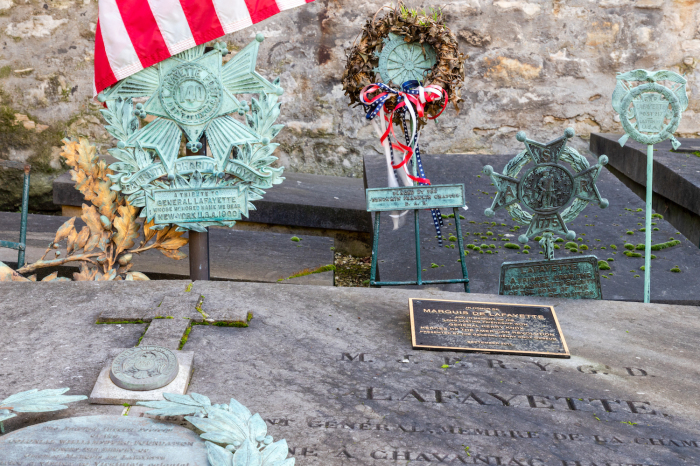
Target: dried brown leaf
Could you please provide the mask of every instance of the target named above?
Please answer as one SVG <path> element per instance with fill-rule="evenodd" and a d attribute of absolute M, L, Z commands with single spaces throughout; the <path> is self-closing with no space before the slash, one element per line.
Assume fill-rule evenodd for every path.
<path fill-rule="evenodd" d="M 28 277 L 26 278 L 30 281 L 36 282 L 37 278 L 36 274 L 34 274 Z"/>
<path fill-rule="evenodd" d="M 152 228 L 154 225 L 154 220 L 151 220 L 151 221 L 144 224 L 144 244 L 148 243 L 153 237 L 156 234 L 157 230 L 153 230 Z"/>
<path fill-rule="evenodd" d="M 126 280 L 129 281 L 147 281 L 151 280 L 144 274 L 139 272 L 128 272 L 126 276 Z"/>
<path fill-rule="evenodd" d="M 102 232 L 98 234 L 92 234 L 89 239 L 84 248 L 84 252 L 87 253 L 95 249 L 97 246 L 102 236 Z"/>
<path fill-rule="evenodd" d="M 175 260 L 180 260 L 186 258 L 187 256 L 186 254 L 178 250 L 166 249 L 158 248 L 165 256 Z"/>
<path fill-rule="evenodd" d="M 102 215 L 106 216 L 111 222 L 114 218 L 115 212 L 117 208 L 117 192 L 110 189 L 112 185 L 111 181 L 99 181 L 94 184 L 95 197 L 92 201 Z"/>
<path fill-rule="evenodd" d="M 74 228 L 74 223 L 76 219 L 75 216 L 67 221 L 57 230 L 56 235 L 53 242 L 58 243 L 62 240 L 70 235 L 71 231 L 75 231 Z"/>
<path fill-rule="evenodd" d="M 76 242 L 75 249 L 80 249 L 84 248 L 90 236 L 90 232 L 88 227 L 84 226 L 78 235 Z"/>
<path fill-rule="evenodd" d="M 75 229 L 72 229 L 70 233 L 67 238 L 67 253 L 70 254 L 74 249 L 77 241 L 78 235 L 78 234 Z"/>
<path fill-rule="evenodd" d="M 157 247 L 163 249 L 172 250 L 176 250 L 188 243 L 188 239 L 180 236 L 181 237 L 176 237 L 170 238 L 158 245 Z"/>
<path fill-rule="evenodd" d="M 100 215 L 95 207 L 96 206 L 89 206 L 86 204 L 82 205 L 83 214 L 80 218 L 86 223 L 92 235 L 96 234 L 101 235 L 104 229 L 102 224 L 100 220 Z"/>
<path fill-rule="evenodd" d="M 73 281 L 90 281 L 94 280 L 97 270 L 91 270 L 87 265 L 83 263 L 84 264 L 80 264 L 80 273 L 73 273 Z"/>
<path fill-rule="evenodd" d="M 52 281 L 56 279 L 58 275 L 58 272 L 53 272 L 53 273 L 43 278 L 41 281 Z"/>
<path fill-rule="evenodd" d="M 114 220 L 114 226 L 117 231 L 113 238 L 117 255 L 123 251 L 134 246 L 135 240 L 138 236 L 139 232 L 139 225 L 136 221 L 138 213 L 138 209 L 128 204 L 118 208 L 118 215 Z"/>

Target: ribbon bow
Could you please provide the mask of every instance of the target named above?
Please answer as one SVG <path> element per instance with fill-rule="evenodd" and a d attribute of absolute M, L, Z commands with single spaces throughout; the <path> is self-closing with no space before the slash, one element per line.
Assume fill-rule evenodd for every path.
<path fill-rule="evenodd" d="M 426 119 L 436 119 L 446 108 L 448 101 L 448 96 L 444 89 L 437 85 L 430 85 L 423 87 L 417 80 L 410 80 L 403 83 L 400 89 L 394 89 L 383 83 L 376 83 L 365 87 L 360 94 L 360 100 L 367 108 L 366 118 L 371 121 L 384 149 L 387 161 L 388 183 L 390 187 L 398 187 L 395 170 L 400 169 L 399 174 L 405 187 L 413 185 L 412 181 L 425 185 L 430 185 L 430 180 L 426 178 L 420 157 L 420 153 L 418 145 L 418 118 L 426 118 L 425 111 L 425 105 L 431 102 L 445 100 L 437 114 Z M 393 128 L 394 117 L 398 110 L 402 119 L 406 145 L 399 142 Z M 439 209 L 431 209 L 432 215 L 440 246 L 442 245 L 442 238 L 440 226 L 444 224 Z M 415 152 L 417 171 L 420 176 L 415 176 L 410 173 L 407 166 Z M 394 221 L 394 229 L 398 228 L 403 217 L 408 211 L 401 213 L 393 212 L 391 216 Z M 393 149 L 403 153 L 400 162 L 394 164 Z M 408 114 L 411 124 L 411 132 L 410 137 L 406 123 L 406 114 Z M 395 105 L 390 112 L 387 106 L 391 99 L 395 99 Z M 375 118 L 379 115 L 379 123 Z M 390 139 L 393 135 L 395 143 Z"/>

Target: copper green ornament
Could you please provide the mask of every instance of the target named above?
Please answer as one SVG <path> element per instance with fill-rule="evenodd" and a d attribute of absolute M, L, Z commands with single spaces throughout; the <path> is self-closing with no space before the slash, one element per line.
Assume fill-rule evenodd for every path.
<path fill-rule="evenodd" d="M 609 204 L 607 200 L 602 198 L 596 184 L 602 168 L 608 161 L 607 156 L 602 155 L 596 165 L 590 167 L 586 158 L 567 145 L 567 141 L 575 135 L 573 128 L 568 128 L 563 136 L 545 144 L 527 138 L 525 133 L 521 131 L 516 134 L 517 140 L 524 143 L 526 148 L 508 163 L 500 175 L 489 164 L 483 168 L 484 173 L 490 176 L 497 189 L 497 193 L 491 207 L 485 210 L 485 215 L 491 217 L 501 208 L 506 209 L 514 221 L 528 228 L 525 234 L 519 236 L 519 241 L 524 244 L 533 236 L 542 236 L 540 243 L 548 260 L 553 259 L 553 248 L 554 235 L 561 235 L 570 240 L 575 238 L 575 232 L 567 228 L 566 223 L 573 221 L 590 202 L 596 203 L 602 208 L 606 208 Z M 530 163 L 533 164 L 518 178 L 521 171 Z"/>
<path fill-rule="evenodd" d="M 669 139 L 675 151 L 681 144 L 673 135 L 679 126 L 682 114 L 688 107 L 687 80 L 682 76 L 672 71 L 664 70 L 655 72 L 639 69 L 630 72 L 618 73 L 616 86 L 612 98 L 612 106 L 618 114 L 626 134 L 619 141 L 620 145 L 624 146 L 629 137 L 638 142 L 647 145 L 647 167 L 645 233 L 645 274 L 644 303 L 650 303 L 651 243 L 652 188 L 653 184 L 653 145 Z"/>
<path fill-rule="evenodd" d="M 278 80 L 271 83 L 254 70 L 262 37 L 259 33 L 255 40 L 222 65 L 222 57 L 229 53 L 223 42 L 207 53 L 203 45 L 195 47 L 132 75 L 97 96 L 108 107 L 101 112 L 109 124 L 105 127 L 119 142 L 109 153 L 120 161 L 111 165 L 113 190 L 121 192 L 133 206 L 142 207 L 141 216 L 155 223 L 154 229 L 161 229 L 170 224 L 177 225 L 179 231 L 189 230 L 204 232 L 208 226 L 231 226 L 254 208 L 252 201 L 261 199 L 266 190 L 283 181 L 283 169 L 270 166 L 278 159 L 271 155 L 280 144 L 270 142 L 284 126 L 274 123 L 281 112 L 277 97 L 283 93 Z M 197 155 L 182 157 L 180 153 L 183 133 L 187 141 L 186 148 Z M 235 97 L 241 94 L 257 94 L 250 104 Z M 138 120 L 155 115 L 155 120 L 143 125 Z M 144 99 L 145 103 L 134 103 L 133 99 Z M 206 136 L 207 147 L 203 147 L 202 136 Z"/>

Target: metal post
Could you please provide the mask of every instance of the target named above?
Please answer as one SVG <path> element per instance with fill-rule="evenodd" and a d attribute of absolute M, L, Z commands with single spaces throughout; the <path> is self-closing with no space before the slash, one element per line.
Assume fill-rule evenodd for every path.
<path fill-rule="evenodd" d="M 417 278 L 417 285 L 423 285 L 422 278 L 421 262 L 420 251 L 420 245 L 419 222 L 419 210 L 414 210 L 415 232 L 416 254 Z"/>
<path fill-rule="evenodd" d="M 22 199 L 21 217 L 19 247 L 17 268 L 19 269 L 25 265 L 26 255 L 26 235 L 28 216 L 28 203 L 30 180 L 30 174 L 31 166 L 27 164 L 24 167 L 24 179 Z"/>
<path fill-rule="evenodd" d="M 210 280 L 209 252 L 209 233 L 189 231 L 189 251 L 190 273 L 190 280 Z"/>
<path fill-rule="evenodd" d="M 210 280 L 209 234 L 207 227 L 207 232 L 201 232 L 189 231 L 189 253 L 190 275 L 190 280 Z M 193 153 L 188 149 L 185 155 L 206 155 L 206 151 L 207 143 L 206 136 L 202 136 L 200 140 L 202 147 L 198 153 Z"/>
<path fill-rule="evenodd" d="M 459 251 L 460 255 L 460 261 L 462 270 L 463 278 L 467 280 L 464 284 L 465 292 L 469 293 L 470 292 L 469 288 L 468 273 L 465 260 L 465 255 L 459 213 L 458 209 L 454 207 L 453 211 L 455 219 L 456 230 L 458 242 Z"/>
<path fill-rule="evenodd" d="M 653 145 L 647 145 L 647 174 L 646 197 L 645 235 L 645 253 L 644 288 L 644 303 L 650 303 L 650 297 L 651 245 L 651 241 L 652 225 L 651 225 L 653 185 Z"/>
<path fill-rule="evenodd" d="M 375 219 L 374 234 L 372 251 L 371 264 L 370 285 L 374 285 L 376 279 L 377 267 L 378 245 L 379 236 L 380 218 L 380 213 L 378 210 L 375 214 Z"/>

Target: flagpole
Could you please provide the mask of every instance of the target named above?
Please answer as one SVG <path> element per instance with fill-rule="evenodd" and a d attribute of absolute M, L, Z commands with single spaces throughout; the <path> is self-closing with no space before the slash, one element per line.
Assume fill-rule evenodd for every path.
<path fill-rule="evenodd" d="M 651 259 L 651 237 L 652 227 L 651 223 L 652 217 L 653 176 L 653 145 L 647 145 L 647 171 L 646 194 L 645 230 L 645 255 L 644 278 L 644 303 L 650 303 L 650 275 L 651 267 L 650 263 Z"/>

